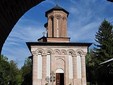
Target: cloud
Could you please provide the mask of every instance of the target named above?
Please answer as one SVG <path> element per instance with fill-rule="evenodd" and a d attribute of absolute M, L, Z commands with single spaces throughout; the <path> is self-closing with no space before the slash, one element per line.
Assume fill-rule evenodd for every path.
<path fill-rule="evenodd" d="M 43 26 L 40 26 L 43 24 L 39 23 L 37 24 L 36 22 L 31 20 L 25 19 L 21 19 L 16 25 L 13 29 L 13 30 L 10 34 L 4 45 L 2 50 L 2 54 L 6 55 L 7 57 L 8 55 L 9 60 L 13 60 L 12 59 L 16 61 L 18 63 L 19 67 L 23 65 L 22 64 L 24 63 L 25 58 L 29 57 L 31 55 L 27 47 L 26 42 L 32 42 L 37 41 L 38 38 L 42 37 L 42 33 L 44 30 Z"/>

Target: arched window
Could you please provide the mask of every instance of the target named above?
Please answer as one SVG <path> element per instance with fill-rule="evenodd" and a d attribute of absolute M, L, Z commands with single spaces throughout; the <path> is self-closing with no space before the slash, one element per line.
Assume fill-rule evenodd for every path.
<path fill-rule="evenodd" d="M 56 31 L 57 29 L 57 33 L 56 37 L 59 37 L 59 18 L 57 18 L 57 26 Z"/>

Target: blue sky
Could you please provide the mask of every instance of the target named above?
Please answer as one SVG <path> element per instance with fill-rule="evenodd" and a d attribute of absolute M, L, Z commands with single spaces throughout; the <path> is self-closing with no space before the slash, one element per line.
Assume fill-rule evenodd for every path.
<path fill-rule="evenodd" d="M 68 19 L 68 36 L 71 37 L 71 41 L 74 42 L 90 42 L 95 43 L 95 35 L 98 30 L 98 28 L 103 20 L 106 19 L 113 24 L 113 3 L 109 2 L 106 1 L 108 0 L 57 0 L 59 1 L 59 5 L 65 9 L 70 13 Z M 20 18 L 20 19 L 14 27 L 12 31 L 6 41 L 2 49 L 2 54 L 8 57 L 10 61 L 11 60 L 14 60 L 18 65 L 20 67 L 23 65 L 26 58 L 31 55 L 26 45 L 26 42 L 33 42 L 37 41 L 38 38 L 42 37 L 42 33 L 45 32 L 45 29 L 43 25 L 47 22 L 47 18 L 45 16 L 45 12 L 50 9 L 56 5 L 55 0 L 45 0 L 45 1 L 36 6 L 31 9 Z"/>

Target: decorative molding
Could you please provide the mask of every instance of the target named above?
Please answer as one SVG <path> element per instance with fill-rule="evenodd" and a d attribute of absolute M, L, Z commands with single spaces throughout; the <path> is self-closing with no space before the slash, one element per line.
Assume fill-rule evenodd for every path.
<path fill-rule="evenodd" d="M 33 56 L 38 55 L 36 52 L 37 51 L 33 51 L 31 52 Z"/>
<path fill-rule="evenodd" d="M 55 18 L 60 19 L 62 16 L 60 14 L 56 14 L 55 17 Z"/>
<path fill-rule="evenodd" d="M 47 53 L 43 53 L 42 56 L 43 57 L 47 56 Z"/>
<path fill-rule="evenodd" d="M 64 70 L 65 60 L 61 58 L 57 58 L 56 61 L 56 70 L 60 68 Z"/>
<path fill-rule="evenodd" d="M 81 49 L 77 49 L 76 51 L 76 55 L 78 55 L 82 56 L 84 53 L 85 52 Z"/>
<path fill-rule="evenodd" d="M 62 17 L 63 20 L 67 20 L 67 17 L 63 16 L 65 17 Z"/>
<path fill-rule="evenodd" d="M 37 55 L 39 53 L 44 54 L 45 52 L 45 50 L 41 48 L 37 48 L 36 53 L 37 51 Z"/>
<path fill-rule="evenodd" d="M 75 55 L 76 53 L 73 49 L 69 49 L 68 51 L 67 49 L 67 53 L 70 55 L 71 53 L 71 55 Z"/>
<path fill-rule="evenodd" d="M 47 48 L 46 51 L 46 55 L 47 53 L 54 54 L 54 52 L 51 48 Z"/>
<path fill-rule="evenodd" d="M 63 55 L 67 55 L 67 51 L 65 49 L 61 49 L 61 54 Z"/>
<path fill-rule="evenodd" d="M 55 16 L 51 15 L 47 17 L 49 18 L 47 19 L 50 19 L 55 18 L 53 17 Z"/>
<path fill-rule="evenodd" d="M 61 51 L 58 49 L 56 49 L 54 50 L 55 56 L 56 54 L 61 55 Z"/>

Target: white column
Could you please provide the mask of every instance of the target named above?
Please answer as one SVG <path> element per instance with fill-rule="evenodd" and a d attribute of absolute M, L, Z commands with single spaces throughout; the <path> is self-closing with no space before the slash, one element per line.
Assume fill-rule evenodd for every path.
<path fill-rule="evenodd" d="M 81 63 L 82 65 L 81 60 L 81 54 L 78 54 L 77 57 L 77 85 L 81 85 L 82 75 L 82 66 Z"/>
<path fill-rule="evenodd" d="M 37 60 L 37 73 L 38 85 L 39 85 L 43 84 L 41 83 L 42 79 L 42 53 L 38 53 Z"/>
<path fill-rule="evenodd" d="M 37 58 L 38 63 L 38 67 L 37 72 L 38 70 L 38 77 L 37 75 L 38 79 L 40 79 L 41 81 L 42 77 L 42 54 L 40 52 L 38 55 L 38 60 Z"/>
<path fill-rule="evenodd" d="M 71 53 L 68 57 L 69 59 L 69 79 L 73 79 L 73 61 Z"/>
<path fill-rule="evenodd" d="M 51 65 L 50 67 L 51 61 L 51 54 L 49 53 L 47 54 L 46 63 L 46 68 L 47 66 L 46 73 L 46 77 L 50 77 L 50 73 Z"/>
<path fill-rule="evenodd" d="M 87 55 L 82 55 L 81 59 L 82 63 L 82 85 L 86 85 L 86 67 L 85 56 Z"/>

